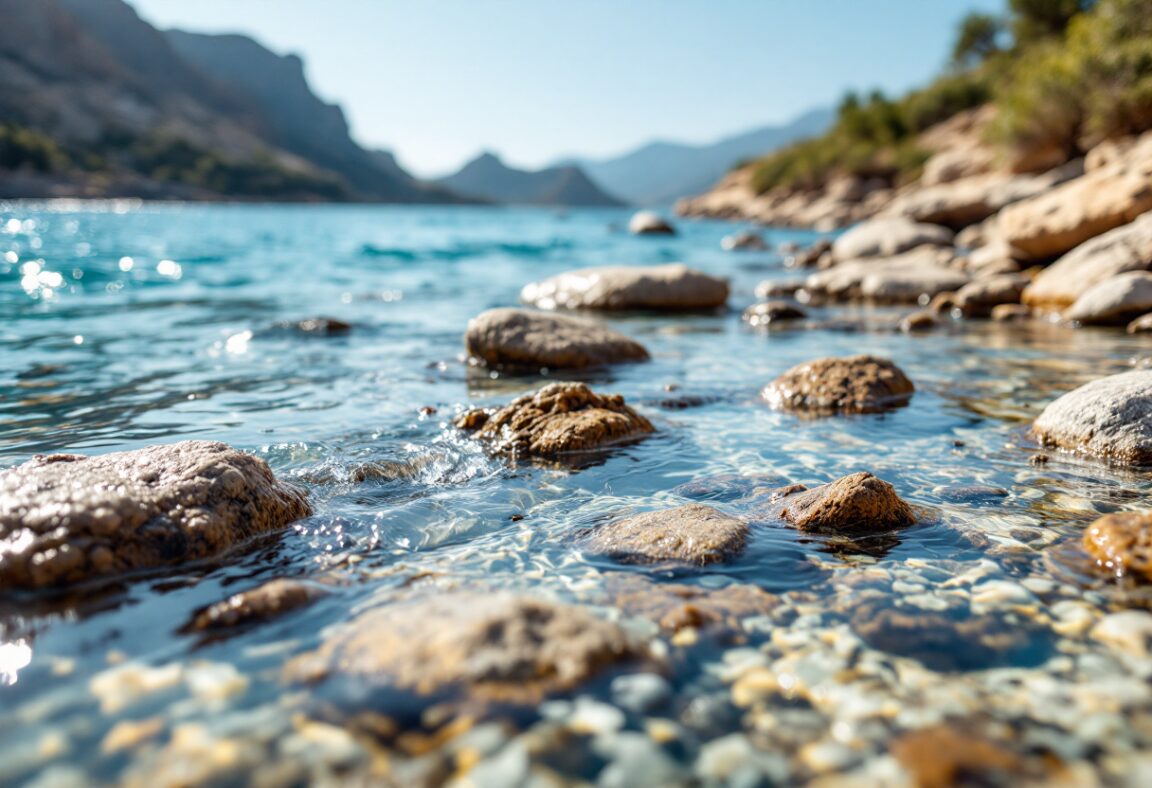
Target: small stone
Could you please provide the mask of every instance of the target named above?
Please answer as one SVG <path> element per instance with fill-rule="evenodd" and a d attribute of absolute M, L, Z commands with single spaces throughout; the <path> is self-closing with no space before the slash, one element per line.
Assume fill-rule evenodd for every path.
<path fill-rule="evenodd" d="M 1018 304 L 1028 281 L 1026 277 L 1015 275 L 999 275 L 984 279 L 979 279 L 964 286 L 955 294 L 954 305 L 965 317 L 972 318 L 988 317 L 996 306 L 1007 304 Z"/>
<path fill-rule="evenodd" d="M 1117 577 L 1132 575 L 1141 580 L 1152 582 L 1152 512 L 1123 512 L 1106 515 L 1093 522 L 1084 533 L 1083 544 L 1088 553 L 1095 558 L 1099 567 L 1104 571 Z"/>
<path fill-rule="evenodd" d="M 931 310 L 920 310 L 909 314 L 902 318 L 899 324 L 900 330 L 906 333 L 912 333 L 932 330 L 939 325 L 939 321 Z"/>
<path fill-rule="evenodd" d="M 992 320 L 996 322 L 1016 322 L 1030 320 L 1032 317 L 1032 311 L 1030 307 L 1020 304 L 1000 304 L 992 308 L 990 315 Z"/>
<path fill-rule="evenodd" d="M 276 579 L 255 588 L 235 594 L 227 599 L 204 608 L 197 612 L 185 627 L 185 631 L 206 631 L 223 630 L 239 626 L 261 623 L 307 606 L 326 593 L 323 589 L 300 581 L 284 579 Z"/>
<path fill-rule="evenodd" d="M 301 333 L 309 335 L 323 335 L 330 336 L 343 335 L 349 333 L 353 327 L 348 323 L 338 319 L 326 317 L 317 317 L 304 319 L 293 323 L 277 324 L 281 327 L 291 328 Z"/>
<path fill-rule="evenodd" d="M 759 233 L 748 231 L 726 236 L 721 241 L 721 248 L 726 251 L 765 251 L 770 249 L 770 246 Z"/>
<path fill-rule="evenodd" d="M 779 516 L 802 530 L 839 532 L 850 531 L 872 531 L 911 526 L 916 519 L 910 506 L 899 497 L 891 485 L 867 472 L 862 472 L 840 478 L 833 482 L 808 490 L 796 491 L 782 498 L 783 508 Z"/>
<path fill-rule="evenodd" d="M 628 227 L 630 233 L 636 235 L 676 235 L 676 229 L 658 214 L 652 211 L 639 211 L 631 217 Z"/>
<path fill-rule="evenodd" d="M 669 510 L 649 512 L 609 523 L 594 530 L 588 543 L 591 549 L 625 563 L 680 562 L 698 566 L 725 561 L 737 555 L 743 550 L 748 532 L 747 524 L 705 505 L 693 503 Z"/>
<path fill-rule="evenodd" d="M 1152 313 L 1148 313 L 1136 318 L 1129 323 L 1126 328 L 1126 332 L 1130 334 L 1147 333 L 1152 331 Z"/>
<path fill-rule="evenodd" d="M 665 678 L 653 673 L 639 673 L 616 677 L 611 684 L 612 701 L 619 706 L 637 714 L 649 714 L 665 705 L 673 697 L 673 688 Z"/>
<path fill-rule="evenodd" d="M 1090 634 L 1093 638 L 1118 650 L 1136 657 L 1147 658 L 1152 654 L 1152 613 L 1140 610 L 1129 610 L 1105 616 L 1092 630 Z"/>
<path fill-rule="evenodd" d="M 796 305 L 787 301 L 775 300 L 753 305 L 745 310 L 742 315 L 743 321 L 754 327 L 761 326 L 767 326 L 776 323 L 799 320 L 807 317 L 807 313 Z"/>
<path fill-rule="evenodd" d="M 646 360 L 649 356 L 647 350 L 637 342 L 592 320 L 564 315 L 511 308 L 487 310 L 469 322 L 464 342 L 469 355 L 492 367 L 544 367 L 552 369 L 577 368 Z"/>
<path fill-rule="evenodd" d="M 866 355 L 841 358 L 826 358 L 792 367 L 763 389 L 762 396 L 773 407 L 824 415 L 836 413 L 865 413 L 876 412 L 907 404 L 915 390 L 913 384 L 898 367 L 889 360 Z"/>
<path fill-rule="evenodd" d="M 101 743 L 101 752 L 105 754 L 112 754 L 125 750 L 133 749 L 143 743 L 158 736 L 166 727 L 163 717 L 157 716 L 136 721 L 128 720 L 122 720 L 116 723 L 103 739 Z"/>
<path fill-rule="evenodd" d="M 469 411 L 459 416 L 454 424 L 461 429 L 475 432 L 475 438 L 487 444 L 494 453 L 520 457 L 555 458 L 563 454 L 600 448 L 627 439 L 635 438 L 655 432 L 651 423 L 626 404 L 620 395 L 597 395 L 583 383 L 553 383 L 534 393 L 522 396 L 503 408 L 492 413 L 477 410 Z"/>

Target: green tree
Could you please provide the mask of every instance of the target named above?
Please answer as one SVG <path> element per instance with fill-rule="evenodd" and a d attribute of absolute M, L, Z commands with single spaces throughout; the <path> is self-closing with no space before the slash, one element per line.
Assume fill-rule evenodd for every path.
<path fill-rule="evenodd" d="M 1078 14 L 1094 6 L 1094 0 L 1010 0 L 1009 6 L 1012 18 L 1012 30 L 1017 46 L 1021 47 L 1043 39 L 1061 37 L 1074 17 Z"/>
<path fill-rule="evenodd" d="M 1000 40 L 1004 31 L 1004 25 L 998 17 L 973 11 L 962 20 L 952 52 L 952 64 L 965 68 L 975 66 L 1001 51 Z"/>

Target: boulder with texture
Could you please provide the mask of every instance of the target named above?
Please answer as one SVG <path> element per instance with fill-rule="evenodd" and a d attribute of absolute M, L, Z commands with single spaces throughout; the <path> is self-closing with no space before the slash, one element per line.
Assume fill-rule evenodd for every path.
<path fill-rule="evenodd" d="M 460 701 L 533 703 L 548 695 L 571 690 L 613 665 L 647 659 L 647 654 L 620 627 L 576 606 L 498 593 L 469 593 L 458 591 L 437 596 L 399 602 L 361 614 L 329 637 L 320 647 L 289 662 L 284 671 L 289 680 L 315 682 L 330 678 L 345 678 L 370 687 L 387 687 L 419 695 L 450 695 Z"/>
<path fill-rule="evenodd" d="M 545 367 L 554 369 L 577 368 L 646 360 L 649 356 L 647 350 L 637 342 L 595 321 L 571 316 L 511 308 L 501 308 L 485 311 L 469 322 L 465 338 L 465 346 L 470 356 L 494 367 Z"/>
<path fill-rule="evenodd" d="M 873 218 L 855 226 L 834 241 L 832 251 L 835 260 L 844 261 L 863 258 L 893 256 L 923 245 L 951 246 L 955 234 L 946 227 L 921 223 L 903 217 Z"/>
<path fill-rule="evenodd" d="M 664 311 L 693 311 L 719 308 L 726 303 L 729 292 L 728 282 L 680 264 L 653 266 L 626 266 L 589 268 L 560 274 L 544 281 L 527 285 L 521 290 L 521 301 L 547 310 L 560 308 L 611 311 L 641 310 Z"/>
<path fill-rule="evenodd" d="M 591 550 L 625 563 L 655 563 L 672 562 L 699 566 L 726 561 L 736 556 L 743 550 L 748 532 L 746 523 L 703 504 L 694 503 L 667 510 L 649 512 L 608 523 L 593 532 L 588 543 Z"/>
<path fill-rule="evenodd" d="M 907 404 L 914 392 L 914 386 L 904 373 L 890 360 L 867 355 L 849 357 L 826 358 L 795 366 L 778 377 L 763 390 L 762 395 L 772 407 L 821 415 L 840 413 L 863 413 L 878 412 Z"/>
<path fill-rule="evenodd" d="M 1096 561 L 1101 570 L 1116 577 L 1133 576 L 1143 581 L 1152 582 L 1152 515 L 1148 512 L 1122 512 L 1103 516 L 1092 523 L 1084 533 L 1083 544 L 1086 550 Z"/>
<path fill-rule="evenodd" d="M 1122 325 L 1152 309 L 1152 272 L 1128 272 L 1103 281 L 1087 289 L 1063 314 L 1064 319 L 1085 325 Z"/>
<path fill-rule="evenodd" d="M 264 461 L 219 442 L 186 441 L 91 457 L 72 454 L 38 456 L 0 474 L 0 588 L 50 588 L 180 564 L 221 555 L 257 535 L 271 532 L 312 513 L 303 491 L 278 481 Z"/>
<path fill-rule="evenodd" d="M 780 517 L 802 530 L 841 533 L 854 533 L 893 529 L 913 525 L 916 519 L 911 507 L 899 497 L 891 485 L 867 472 L 859 472 L 811 489 L 805 489 L 800 485 L 781 499 L 782 507 Z"/>
<path fill-rule="evenodd" d="M 627 405 L 621 395 L 598 395 L 582 383 L 554 383 L 517 399 L 497 411 L 473 410 L 463 413 L 455 422 L 457 427 L 474 433 L 475 438 L 487 444 L 494 453 L 520 458 L 552 459 L 567 453 L 597 449 L 624 440 L 643 436 L 655 431 L 650 422 Z"/>
<path fill-rule="evenodd" d="M 1032 433 L 1041 444 L 1102 458 L 1124 465 L 1144 465 L 1152 463 L 1152 370 L 1135 370 L 1095 380 L 1063 395 L 1047 406 L 1034 423 Z"/>
<path fill-rule="evenodd" d="M 1026 200 L 1008 206 L 999 213 L 999 226 L 1002 237 L 1015 249 L 1018 259 L 1043 260 L 1061 255 L 1090 239 L 1131 222 L 1139 215 L 1152 209 L 1152 134 L 1147 134 L 1113 164 L 1093 170 L 1082 176 Z"/>
<path fill-rule="evenodd" d="M 1024 303 L 1032 306 L 1048 308 L 1063 308 L 1074 303 L 1086 289 L 1122 273 L 1152 269 L 1152 211 L 1139 217 L 1134 221 L 1083 243 L 1040 272 L 1026 289 L 1022 297 Z"/>
<path fill-rule="evenodd" d="M 674 227 L 658 214 L 651 211 L 639 211 L 631 217 L 628 227 L 630 233 L 637 235 L 675 235 L 676 231 Z"/>

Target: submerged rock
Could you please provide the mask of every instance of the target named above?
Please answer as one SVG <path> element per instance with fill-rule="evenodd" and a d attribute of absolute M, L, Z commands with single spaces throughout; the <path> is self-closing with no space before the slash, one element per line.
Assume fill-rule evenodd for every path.
<path fill-rule="evenodd" d="M 279 529 L 290 522 L 312 513 L 303 491 L 277 481 L 264 461 L 219 442 L 186 441 L 178 443 L 92 457 L 70 454 L 38 456 L 0 474 L 0 588 L 39 588 L 54 587 L 213 557 L 234 548 L 255 535 Z"/>
<path fill-rule="evenodd" d="M 934 313 L 930 310 L 919 310 L 903 317 L 899 324 L 899 329 L 905 333 L 912 333 L 929 331 L 935 328 L 939 325 L 939 321 Z"/>
<path fill-rule="evenodd" d="M 792 367 L 763 389 L 762 396 L 773 407 L 825 415 L 839 412 L 856 413 L 877 412 L 906 404 L 915 391 L 914 385 L 896 365 L 889 360 L 867 355 L 821 359 Z"/>
<path fill-rule="evenodd" d="M 332 336 L 348 334 L 352 329 L 351 324 L 335 318 L 325 317 L 314 317 L 293 322 L 279 323 L 276 327 L 291 329 L 307 335 L 317 335 Z"/>
<path fill-rule="evenodd" d="M 198 611 L 184 629 L 191 631 L 212 631 L 259 623 L 276 618 L 307 606 L 327 593 L 314 585 L 296 580 L 276 579 L 249 590 L 238 593 Z"/>
<path fill-rule="evenodd" d="M 536 392 L 522 396 L 495 412 L 476 410 L 465 412 L 455 422 L 458 428 L 474 432 L 477 439 L 487 443 L 494 452 L 515 457 L 555 458 L 565 453 L 595 449 L 623 440 L 652 433 L 654 429 L 650 422 L 627 405 L 621 395 L 598 395 L 582 383 L 555 383 L 546 386 Z"/>
<path fill-rule="evenodd" d="M 783 506 L 779 516 L 802 530 L 828 532 L 853 532 L 885 530 L 913 525 L 916 519 L 911 507 L 899 497 L 891 485 L 867 472 L 859 472 L 811 489 L 798 485 L 780 499 Z"/>
<path fill-rule="evenodd" d="M 955 234 L 945 227 L 917 222 L 901 217 L 871 219 L 856 226 L 836 239 L 832 246 L 833 257 L 838 261 L 896 255 L 923 245 L 951 246 Z"/>
<path fill-rule="evenodd" d="M 639 211 L 631 217 L 628 227 L 630 233 L 637 235 L 677 235 L 674 227 L 658 214 L 652 211 Z"/>
<path fill-rule="evenodd" d="M 952 724 L 943 724 L 902 734 L 894 739 L 890 747 L 891 753 L 912 778 L 913 784 L 922 788 L 943 788 L 961 785 L 1042 785 L 1059 776 L 1063 765 L 1054 756 L 1022 755 L 986 738 L 987 723 L 975 722 L 971 733 Z"/>
<path fill-rule="evenodd" d="M 742 552 L 748 532 L 747 524 L 708 506 L 693 503 L 668 510 L 649 512 L 609 523 L 596 529 L 588 540 L 590 549 L 624 563 L 646 563 L 679 562 L 694 565 L 703 565 L 726 561 Z"/>
<path fill-rule="evenodd" d="M 469 322 L 465 338 L 466 348 L 469 354 L 491 366 L 577 368 L 649 359 L 648 351 L 635 341 L 594 321 L 576 317 L 511 308 L 487 310 Z"/>
<path fill-rule="evenodd" d="M 727 251 L 765 251 L 771 248 L 760 234 L 750 231 L 746 231 L 740 233 L 727 236 L 721 240 L 721 248 Z"/>
<path fill-rule="evenodd" d="M 314 682 L 331 677 L 345 677 L 370 686 L 389 687 L 421 695 L 452 694 L 465 701 L 530 703 L 557 692 L 569 691 L 612 665 L 647 659 L 647 651 L 630 639 L 621 628 L 576 606 L 503 594 L 456 592 L 392 604 L 357 616 L 325 641 L 316 651 L 297 657 L 286 665 L 285 674 L 290 680 Z"/>
<path fill-rule="evenodd" d="M 561 308 L 612 311 L 641 310 L 668 311 L 688 311 L 712 309 L 725 305 L 730 290 L 727 281 L 690 268 L 681 263 L 651 266 L 622 266 L 591 268 L 563 273 L 541 282 L 529 284 L 521 290 L 521 301 L 545 309 Z"/>
<path fill-rule="evenodd" d="M 1088 553 L 1093 556 L 1102 569 L 1117 577 L 1133 575 L 1142 580 L 1152 582 L 1152 512 L 1123 512 L 1106 515 L 1093 522 L 1084 533 L 1083 544 Z"/>
<path fill-rule="evenodd" d="M 753 585 L 736 584 L 717 589 L 663 582 L 655 583 L 633 574 L 615 573 L 607 581 L 612 604 L 628 616 L 638 616 L 650 620 L 669 632 L 678 632 L 684 629 L 719 629 L 734 632 L 741 630 L 741 620 L 769 614 L 780 604 L 780 597 Z"/>
<path fill-rule="evenodd" d="M 1139 271 L 1121 274 L 1101 282 L 1085 290 L 1063 314 L 1065 319 L 1087 325 L 1122 325 L 1152 309 L 1152 273 Z"/>
<path fill-rule="evenodd" d="M 742 320 L 753 326 L 766 326 L 776 323 L 803 319 L 807 317 L 807 313 L 798 306 L 790 302 L 781 300 L 774 300 L 756 304 L 747 308 L 742 315 Z"/>
<path fill-rule="evenodd" d="M 1135 370 L 1095 380 L 1063 395 L 1047 406 L 1034 423 L 1032 433 L 1043 446 L 1057 447 L 1098 457 L 1129 465 L 1143 465 L 1152 462 L 1152 370 Z"/>

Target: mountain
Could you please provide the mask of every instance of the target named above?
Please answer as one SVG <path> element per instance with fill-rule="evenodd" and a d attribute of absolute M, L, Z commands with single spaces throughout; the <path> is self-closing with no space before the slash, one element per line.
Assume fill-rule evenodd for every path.
<path fill-rule="evenodd" d="M 829 128 L 836 115 L 831 109 L 812 110 L 784 125 L 765 127 L 727 138 L 708 145 L 692 145 L 668 142 L 654 142 L 621 156 L 604 159 L 566 159 L 559 164 L 580 166 L 593 180 L 607 191 L 635 204 L 648 205 L 672 202 L 681 197 L 698 194 L 710 188 L 739 162 L 756 157 L 804 138 L 821 134 Z"/>
<path fill-rule="evenodd" d="M 364 150 L 351 138 L 342 110 L 317 98 L 307 84 L 302 61 L 294 55 L 280 56 L 247 37 L 156 30 L 122 0 L 0 0 L 0 171 L 9 171 L 0 181 L 1 196 L 45 195 L 177 197 L 191 199 L 220 198 L 445 202 L 456 196 L 418 181 L 402 170 L 388 154 Z"/>
<path fill-rule="evenodd" d="M 584 206 L 618 206 L 623 204 L 596 186 L 580 168 L 572 165 L 554 167 L 536 171 L 525 171 L 508 167 L 493 153 L 484 153 L 465 165 L 455 174 L 439 179 L 437 183 L 459 194 L 499 203 L 518 204 Z"/>

